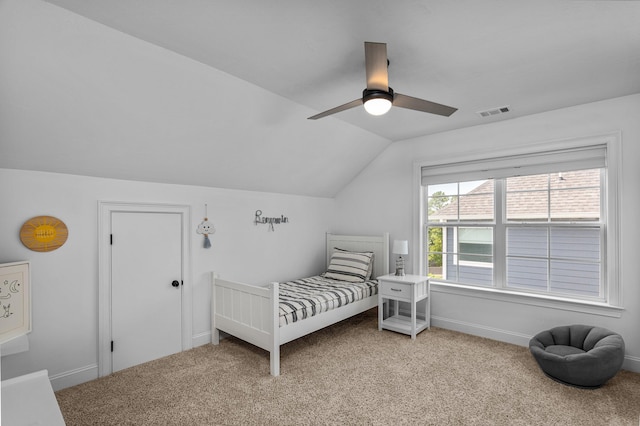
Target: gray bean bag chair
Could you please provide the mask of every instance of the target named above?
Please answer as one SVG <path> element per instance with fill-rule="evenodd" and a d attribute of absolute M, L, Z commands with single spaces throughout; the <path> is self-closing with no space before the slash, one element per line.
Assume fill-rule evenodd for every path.
<path fill-rule="evenodd" d="M 620 369 L 624 360 L 625 345 L 622 337 L 618 334 L 603 328 L 584 325 L 571 325 L 557 327 L 539 333 L 532 338 L 529 343 L 529 348 L 533 356 L 544 373 L 551 378 L 562 383 L 584 388 L 596 388 L 601 386 L 608 380 L 615 376 Z"/>

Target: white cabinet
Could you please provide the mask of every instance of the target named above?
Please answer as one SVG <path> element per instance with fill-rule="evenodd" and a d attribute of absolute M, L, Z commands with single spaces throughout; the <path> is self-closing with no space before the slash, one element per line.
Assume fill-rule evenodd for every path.
<path fill-rule="evenodd" d="M 416 334 L 430 327 L 430 291 L 429 278 L 425 276 L 413 275 L 398 276 L 394 275 L 378 276 L 378 320 L 379 330 L 385 329 L 410 335 L 412 339 L 416 339 Z M 409 304 L 409 314 L 400 312 L 400 302 L 405 302 Z"/>
<path fill-rule="evenodd" d="M 3 425 L 20 426 L 46 425 L 51 426 L 64 426 L 65 423 L 49 380 L 47 369 L 37 372 L 2 381 L 1 388 L 1 413 Z"/>

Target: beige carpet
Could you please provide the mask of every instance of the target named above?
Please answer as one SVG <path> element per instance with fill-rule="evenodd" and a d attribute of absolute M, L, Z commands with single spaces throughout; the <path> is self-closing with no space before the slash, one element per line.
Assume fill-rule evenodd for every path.
<path fill-rule="evenodd" d="M 638 425 L 640 418 L 640 374 L 622 371 L 601 389 L 585 390 L 564 386 L 545 377 L 525 348 L 435 328 L 422 332 L 414 342 L 407 336 L 377 329 L 376 310 L 368 312 L 283 346 L 280 378 L 269 377 L 268 353 L 233 338 L 223 340 L 218 347 L 208 345 L 115 373 L 110 376 L 60 391 L 56 395 L 68 426 L 79 425 L 322 425 L 326 424 L 383 425 Z"/>

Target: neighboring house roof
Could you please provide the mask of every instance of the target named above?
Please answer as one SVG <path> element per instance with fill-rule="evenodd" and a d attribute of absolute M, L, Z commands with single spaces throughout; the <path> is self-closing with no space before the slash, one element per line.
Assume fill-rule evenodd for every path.
<path fill-rule="evenodd" d="M 600 170 L 596 169 L 551 174 L 550 192 L 547 193 L 547 175 L 524 176 L 507 179 L 507 215 L 510 220 L 535 220 L 548 219 L 548 198 L 550 198 L 552 219 L 598 220 L 600 216 Z M 469 192 L 458 197 L 453 197 L 451 202 L 429 216 L 429 221 L 448 221 L 458 219 L 458 209 L 460 220 L 493 220 L 493 180 L 487 180 Z"/>

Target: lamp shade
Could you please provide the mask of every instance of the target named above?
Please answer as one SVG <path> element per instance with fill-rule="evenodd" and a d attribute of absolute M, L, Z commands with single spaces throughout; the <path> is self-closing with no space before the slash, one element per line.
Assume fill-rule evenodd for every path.
<path fill-rule="evenodd" d="M 408 241 L 406 240 L 394 240 L 392 249 L 392 253 L 395 254 L 404 255 L 408 254 Z"/>

